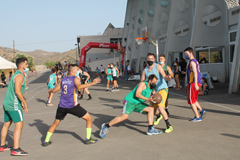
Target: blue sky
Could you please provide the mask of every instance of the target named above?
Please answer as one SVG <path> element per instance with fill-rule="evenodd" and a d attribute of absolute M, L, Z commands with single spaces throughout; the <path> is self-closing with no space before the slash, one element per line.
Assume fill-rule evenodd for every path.
<path fill-rule="evenodd" d="M 102 33 L 110 22 L 116 27 L 123 27 L 125 15 L 127 0 L 38 0 L 5 0 L 0 2 L 1 7 L 0 12 L 0 46 L 12 48 L 13 44 L 13 40 L 15 39 L 16 49 L 23 51 L 32 51 L 38 49 L 49 51 L 63 52 L 75 48 L 76 38 L 79 35 L 96 35 L 100 32 Z"/>

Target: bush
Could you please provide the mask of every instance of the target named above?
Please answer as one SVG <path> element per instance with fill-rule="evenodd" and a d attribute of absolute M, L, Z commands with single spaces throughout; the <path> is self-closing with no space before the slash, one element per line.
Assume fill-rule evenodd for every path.
<path fill-rule="evenodd" d="M 51 68 L 57 63 L 59 62 L 57 61 L 47 61 L 49 62 L 46 62 L 43 64 L 49 68 Z"/>

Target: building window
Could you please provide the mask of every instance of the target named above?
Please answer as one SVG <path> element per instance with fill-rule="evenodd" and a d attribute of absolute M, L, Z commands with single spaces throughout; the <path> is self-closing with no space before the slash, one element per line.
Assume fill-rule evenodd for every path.
<path fill-rule="evenodd" d="M 197 49 L 196 56 L 197 59 L 200 64 L 204 64 L 217 63 L 222 63 L 222 55 L 221 48 L 213 48 L 210 47 L 202 49 Z"/>
<path fill-rule="evenodd" d="M 230 32 L 230 42 L 235 42 L 236 41 L 236 37 L 237 33 L 236 31 L 234 32 Z"/>
<path fill-rule="evenodd" d="M 230 57 L 229 61 L 230 59 L 230 62 L 233 62 L 234 53 L 235 47 L 235 45 L 230 45 L 230 55 L 229 53 Z"/>

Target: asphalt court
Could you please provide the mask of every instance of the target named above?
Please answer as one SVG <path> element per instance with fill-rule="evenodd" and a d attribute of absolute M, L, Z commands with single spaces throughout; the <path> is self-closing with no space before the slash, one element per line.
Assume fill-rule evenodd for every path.
<path fill-rule="evenodd" d="M 240 147 L 240 93 L 229 95 L 227 93 L 227 84 L 214 84 L 215 89 L 210 91 L 210 95 L 203 97 L 199 97 L 200 104 L 207 112 L 207 116 L 202 122 L 194 123 L 187 121 L 193 117 L 193 113 L 187 103 L 185 90 L 177 91 L 171 88 L 169 89 L 170 93 L 169 107 L 170 115 L 169 119 L 174 129 L 170 134 L 162 133 L 161 135 L 151 136 L 146 136 L 147 126 L 147 115 L 136 113 L 132 113 L 128 120 L 111 127 L 105 139 L 100 139 L 98 135 L 102 124 L 109 121 L 116 116 L 121 115 L 123 97 L 132 89 L 139 82 L 119 80 L 120 92 L 106 92 L 106 80 L 103 79 L 101 83 L 89 89 L 93 97 L 92 101 L 87 101 L 86 93 L 83 100 L 78 101 L 91 115 L 93 119 L 93 137 L 99 139 L 99 142 L 93 145 L 84 145 L 85 133 L 85 121 L 71 115 L 67 115 L 65 119 L 60 124 L 51 138 L 52 145 L 45 147 L 41 147 L 41 142 L 44 138 L 48 129 L 54 121 L 57 106 L 60 96 L 60 92 L 54 94 L 52 102 L 54 106 L 46 107 L 47 93 L 47 88 L 46 81 L 50 72 L 39 74 L 39 77 L 30 79 L 29 89 L 25 93 L 29 108 L 29 114 L 24 114 L 24 126 L 20 145 L 23 150 L 29 152 L 29 156 L 19 158 L 24 159 L 57 159 L 61 160 L 70 159 L 133 159 L 155 159 L 153 160 L 166 159 L 170 160 L 181 159 L 185 160 L 192 159 L 239 159 L 240 155 L 239 151 Z M 12 146 L 14 126 L 11 125 L 7 139 L 8 143 Z M 17 159 L 10 156 L 10 151 L 1 152 L 1 159 Z M 2 107 L 2 102 L 6 93 L 7 88 L 0 89 L 0 108 Z M 156 129 L 163 130 L 166 128 L 165 123 L 162 119 Z M 3 117 L 3 110 L 0 109 L 0 129 L 2 127 Z"/>

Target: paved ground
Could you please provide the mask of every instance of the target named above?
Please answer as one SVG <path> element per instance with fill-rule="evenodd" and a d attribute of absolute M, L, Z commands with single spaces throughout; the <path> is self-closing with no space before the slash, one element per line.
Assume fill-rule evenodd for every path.
<path fill-rule="evenodd" d="M 87 96 L 85 95 L 83 100 L 79 101 L 83 107 L 89 111 L 93 118 L 93 136 L 99 138 L 99 143 L 92 145 L 84 145 L 85 133 L 85 121 L 69 115 L 61 123 L 52 137 L 53 144 L 45 148 L 41 146 L 41 142 L 44 138 L 49 127 L 52 123 L 54 119 L 60 93 L 55 94 L 53 98 L 54 106 L 48 108 L 45 104 L 47 97 L 47 90 L 46 81 L 50 72 L 46 72 L 35 78 L 30 79 L 31 83 L 25 95 L 29 106 L 29 114 L 24 114 L 24 127 L 21 142 L 21 148 L 29 152 L 29 156 L 19 158 L 32 160 L 39 159 L 56 159 L 60 160 L 71 159 L 122 159 L 138 159 L 142 160 L 149 159 L 157 160 L 162 159 L 173 160 L 177 159 L 184 160 L 196 160 L 209 159 L 213 160 L 228 159 L 240 159 L 240 93 L 231 95 L 227 94 L 227 84 L 215 84 L 215 89 L 210 91 L 210 95 L 204 97 L 200 97 L 200 103 L 207 112 L 207 116 L 201 123 L 194 123 L 187 121 L 191 118 L 193 118 L 193 114 L 186 101 L 186 94 L 184 90 L 178 91 L 170 88 L 170 100 L 169 105 L 170 115 L 170 123 L 173 125 L 174 131 L 168 134 L 162 133 L 161 135 L 151 136 L 146 136 L 147 126 L 146 115 L 137 113 L 133 113 L 128 120 L 110 128 L 110 131 L 104 140 L 100 139 L 98 135 L 102 123 L 110 120 L 121 113 L 123 97 L 139 82 L 130 81 L 128 82 L 121 80 L 119 81 L 121 92 L 105 92 L 106 86 L 106 82 L 104 79 L 101 84 L 91 87 L 90 91 L 93 97 L 92 101 L 86 101 Z M 16 157 L 11 157 L 9 151 L 0 153 L 1 160 L 16 159 Z M 7 88 L 0 89 L 0 105 L 2 109 L 2 102 L 6 93 Z M 14 127 L 13 125 L 10 129 L 7 139 L 8 143 L 12 145 L 12 138 Z M 165 122 L 162 120 L 156 128 L 162 130 L 166 129 Z M 3 110 L 0 108 L 0 129 L 3 122 Z"/>

